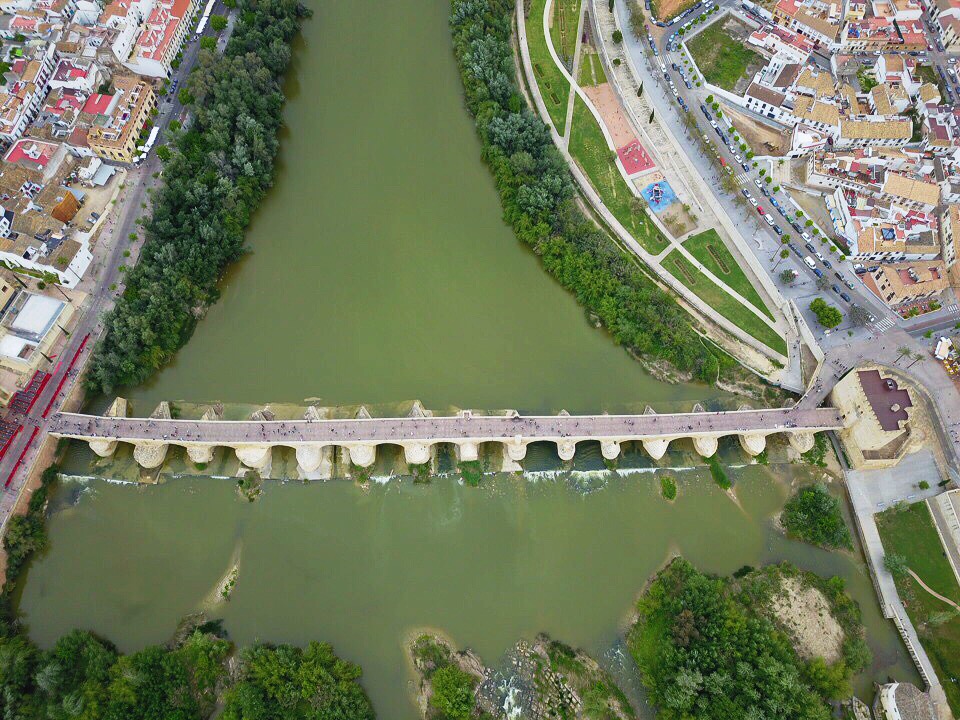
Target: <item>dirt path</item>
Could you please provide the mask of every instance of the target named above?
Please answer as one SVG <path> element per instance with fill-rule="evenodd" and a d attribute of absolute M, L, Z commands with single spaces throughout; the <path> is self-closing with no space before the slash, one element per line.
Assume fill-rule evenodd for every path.
<path fill-rule="evenodd" d="M 916 574 L 914 571 L 908 568 L 907 571 L 909 574 L 926 592 L 945 603 L 960 611 L 960 606 L 952 600 L 941 595 L 927 586 Z"/>

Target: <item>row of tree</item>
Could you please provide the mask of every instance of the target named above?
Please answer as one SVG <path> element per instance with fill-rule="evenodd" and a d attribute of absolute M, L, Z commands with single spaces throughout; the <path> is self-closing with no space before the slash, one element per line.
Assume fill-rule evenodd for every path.
<path fill-rule="evenodd" d="M 271 183 L 284 97 L 280 84 L 291 57 L 290 45 L 308 11 L 296 0 L 241 0 L 239 18 L 223 55 L 203 49 L 181 97 L 192 105 L 192 121 L 185 131 L 172 131 L 171 153 L 166 158 L 163 184 L 153 195 L 152 214 L 144 223 L 146 240 L 139 263 L 127 276 L 127 287 L 114 310 L 106 317 L 106 333 L 97 346 L 88 381 L 90 389 L 109 393 L 115 386 L 140 383 L 168 361 L 189 338 L 197 319 L 217 297 L 217 283 L 226 267 L 243 253 L 245 229 Z"/>
<path fill-rule="evenodd" d="M 220 707 L 222 720 L 272 720 L 277 719 L 372 720 L 376 714 L 358 681 L 360 668 L 337 657 L 329 644 L 311 643 L 306 647 L 256 645 L 243 649 L 235 659 L 233 645 L 219 635 L 217 626 L 210 625 L 196 629 L 172 646 L 151 646 L 130 655 L 120 654 L 113 645 L 86 631 L 75 630 L 61 638 L 50 650 L 42 651 L 23 635 L 8 631 L 0 637 L 0 716 L 12 720 L 66 720 L 73 717 L 88 720 L 196 720 L 212 717 Z"/>
<path fill-rule="evenodd" d="M 694 331 L 687 313 L 581 212 L 575 202 L 571 176 L 544 123 L 528 109 L 514 81 L 514 62 L 510 44 L 511 14 L 515 4 L 509 0 L 452 0 L 453 43 L 463 82 L 467 106 L 474 116 L 483 147 L 483 158 L 491 168 L 507 219 L 520 239 L 540 256 L 546 269 L 604 324 L 616 341 L 648 359 L 665 362 L 704 381 L 713 382 L 724 368 L 735 364 L 728 356 L 713 351 Z"/>

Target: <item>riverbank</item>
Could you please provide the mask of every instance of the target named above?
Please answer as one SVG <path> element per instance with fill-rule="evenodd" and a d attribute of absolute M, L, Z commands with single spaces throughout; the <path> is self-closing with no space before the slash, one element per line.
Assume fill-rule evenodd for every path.
<path fill-rule="evenodd" d="M 117 305 L 105 317 L 105 334 L 96 347 L 87 386 L 96 392 L 108 392 L 117 386 L 141 383 L 166 363 L 189 338 L 197 320 L 217 297 L 219 281 L 224 270 L 242 254 L 246 227 L 271 184 L 284 99 L 281 84 L 291 57 L 290 45 L 309 12 L 298 0 L 281 0 L 269 3 L 245 3 L 223 55 L 204 49 L 196 71 L 179 97 L 187 103 L 193 120 L 167 147 L 173 151 L 165 162 L 163 185 L 153 195 L 150 215 L 143 224 L 146 238 L 138 264 L 127 275 L 127 286 Z M 194 260 L 201 253 L 203 262 Z"/>

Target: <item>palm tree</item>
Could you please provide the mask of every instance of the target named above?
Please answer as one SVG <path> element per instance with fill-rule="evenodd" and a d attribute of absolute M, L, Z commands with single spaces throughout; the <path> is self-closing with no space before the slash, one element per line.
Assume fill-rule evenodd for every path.
<path fill-rule="evenodd" d="M 908 368 L 913 366 L 917 362 L 924 359 L 926 357 L 923 353 L 917 352 L 913 354 L 913 361 L 908 367 Z"/>
<path fill-rule="evenodd" d="M 910 355 L 911 351 L 909 347 L 905 346 L 900 346 L 897 350 L 898 355 L 895 362 L 897 363 L 905 356 Z"/>
<path fill-rule="evenodd" d="M 780 251 L 780 258 L 774 266 L 773 269 L 774 271 L 778 265 L 785 259 L 790 256 L 790 251 L 785 248 Z"/>

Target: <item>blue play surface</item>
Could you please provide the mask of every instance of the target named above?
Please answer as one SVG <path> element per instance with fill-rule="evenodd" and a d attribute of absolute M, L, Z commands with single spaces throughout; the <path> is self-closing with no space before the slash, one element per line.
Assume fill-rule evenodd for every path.
<path fill-rule="evenodd" d="M 670 205 L 677 200 L 677 196 L 666 180 L 651 184 L 641 191 L 642 196 L 646 199 L 648 203 L 654 212 L 660 213 Z M 658 185 L 663 194 L 658 202 L 654 201 L 653 188 Z"/>

